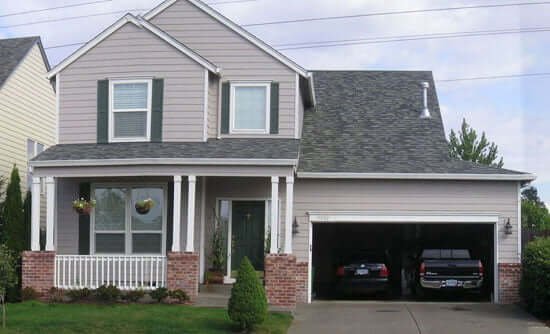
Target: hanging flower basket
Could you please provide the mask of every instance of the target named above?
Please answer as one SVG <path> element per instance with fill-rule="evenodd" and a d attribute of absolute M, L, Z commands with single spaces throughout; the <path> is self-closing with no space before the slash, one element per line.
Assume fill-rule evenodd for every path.
<path fill-rule="evenodd" d="M 136 202 L 135 207 L 137 213 L 142 215 L 146 214 L 155 206 L 155 202 L 150 198 L 147 198 L 149 199 L 141 200 Z"/>
<path fill-rule="evenodd" d="M 96 201 L 94 200 L 89 201 L 84 199 L 85 198 L 82 198 L 75 200 L 71 203 L 73 208 L 78 214 L 83 215 L 89 215 L 96 204 Z"/>

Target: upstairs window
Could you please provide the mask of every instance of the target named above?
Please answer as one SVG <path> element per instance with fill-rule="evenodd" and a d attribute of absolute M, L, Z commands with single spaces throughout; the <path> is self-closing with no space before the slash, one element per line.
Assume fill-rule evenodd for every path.
<path fill-rule="evenodd" d="M 270 83 L 231 83 L 231 95 L 230 99 L 231 103 L 230 111 L 231 127 L 231 133 L 240 134 L 238 133 L 248 134 L 252 133 L 263 134 L 268 134 L 270 129 L 270 119 L 269 115 L 270 105 Z"/>
<path fill-rule="evenodd" d="M 151 116 L 152 84 L 151 80 L 115 80 L 110 82 L 110 90 L 109 94 L 110 98 L 110 121 L 109 134 L 111 142 L 150 141 Z"/>

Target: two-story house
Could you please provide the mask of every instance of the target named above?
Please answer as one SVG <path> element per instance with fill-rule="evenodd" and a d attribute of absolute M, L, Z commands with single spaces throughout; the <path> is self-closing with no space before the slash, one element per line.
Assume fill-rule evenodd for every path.
<path fill-rule="evenodd" d="M 225 282 L 231 285 L 238 262 L 247 255 L 257 270 L 262 270 L 270 304 L 293 308 L 297 302 L 309 302 L 316 286 L 314 281 L 332 268 L 332 254 L 361 228 L 372 226 L 422 226 L 416 230 L 447 229 L 451 235 L 467 226 L 472 235 L 484 235 L 483 245 L 488 249 L 487 271 L 491 273 L 490 289 L 495 302 L 511 302 L 517 297 L 517 282 L 509 285 L 509 280 L 517 278 L 520 259 L 520 214 L 518 197 L 520 184 L 533 179 L 532 175 L 450 159 L 431 72 L 341 71 L 307 71 L 199 0 L 167 0 L 141 17 L 127 14 L 48 72 L 58 91 L 58 143 L 34 159 L 32 251 L 24 253 L 24 285 L 44 291 L 53 286 L 65 289 L 113 284 L 125 289 L 183 288 L 194 299 L 210 265 L 211 237 L 217 223 L 222 224 L 227 248 Z M 38 208 L 40 179 L 46 179 L 47 224 L 45 252 L 40 250 L 36 229 L 40 216 Z M 72 207 L 73 199 L 96 200 L 90 214 L 77 214 Z M 331 234 L 321 233 L 328 228 L 335 228 Z M 374 237 L 383 241 L 385 233 Z"/>

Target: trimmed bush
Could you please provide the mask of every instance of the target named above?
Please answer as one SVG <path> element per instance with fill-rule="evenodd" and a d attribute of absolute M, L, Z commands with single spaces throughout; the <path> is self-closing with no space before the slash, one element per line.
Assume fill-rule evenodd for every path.
<path fill-rule="evenodd" d="M 37 300 L 39 296 L 38 292 L 34 289 L 30 287 L 25 287 L 21 292 L 21 296 L 23 301 L 36 300 Z"/>
<path fill-rule="evenodd" d="M 175 289 L 177 290 L 172 290 L 168 292 L 170 298 L 174 299 L 175 300 L 179 303 L 183 303 L 189 300 L 189 298 L 186 292 L 180 289 Z"/>
<path fill-rule="evenodd" d="M 115 286 L 111 285 L 105 286 L 107 285 L 103 285 L 99 287 L 99 288 L 95 290 L 95 294 L 98 299 L 99 300 L 106 303 L 113 303 L 117 301 L 121 295 L 121 291 Z"/>
<path fill-rule="evenodd" d="M 47 294 L 48 302 L 51 303 L 61 303 L 65 301 L 65 295 L 63 290 L 53 287 L 48 290 L 48 296 Z"/>
<path fill-rule="evenodd" d="M 127 300 L 129 302 L 133 302 L 133 303 L 137 302 L 145 296 L 145 292 L 143 290 L 139 289 L 138 290 L 134 290 L 128 291 L 124 296 L 123 294 L 123 299 Z"/>
<path fill-rule="evenodd" d="M 522 275 L 521 280 L 520 291 L 522 299 L 526 306 L 528 311 L 538 316 L 545 317 L 550 317 L 550 238 L 538 238 L 528 244 L 523 254 Z"/>
<path fill-rule="evenodd" d="M 86 289 L 88 288 L 85 288 L 81 289 L 76 289 L 67 291 L 67 295 L 73 302 L 77 302 L 81 301 L 86 300 L 92 295 L 92 290 Z"/>
<path fill-rule="evenodd" d="M 151 291 L 150 294 L 151 298 L 155 300 L 160 303 L 161 302 L 163 302 L 168 296 L 168 289 L 164 287 L 161 287 Z"/>
<path fill-rule="evenodd" d="M 231 291 L 231 295 L 228 306 L 228 314 L 231 320 L 238 324 L 242 330 L 250 330 L 256 325 L 263 323 L 267 315 L 267 301 L 264 289 L 257 275 L 255 270 L 247 257 L 244 257 L 239 267 L 238 272 L 237 280 Z"/>

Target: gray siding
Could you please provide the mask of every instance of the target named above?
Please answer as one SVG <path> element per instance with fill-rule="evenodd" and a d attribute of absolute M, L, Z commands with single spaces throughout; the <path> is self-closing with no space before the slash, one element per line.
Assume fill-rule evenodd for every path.
<path fill-rule="evenodd" d="M 152 34 L 128 22 L 121 29 L 114 33 L 69 66 L 60 73 L 61 88 L 60 93 L 59 143 L 89 143 L 96 142 L 97 96 L 97 81 L 106 78 L 122 78 L 155 77 L 164 79 L 163 141 L 202 141 L 204 121 L 203 111 L 204 81 L 204 70 L 200 65 Z"/>
<path fill-rule="evenodd" d="M 72 208 L 72 201 L 78 198 L 79 194 L 79 181 L 76 179 L 59 179 L 57 180 L 56 227 L 55 235 L 56 239 L 57 253 L 71 255 L 78 254 L 78 236 L 79 220 L 78 215 Z"/>
<path fill-rule="evenodd" d="M 218 66 L 222 68 L 222 80 L 257 80 L 276 81 L 280 83 L 279 131 L 278 137 L 294 137 L 295 89 L 295 72 L 210 16 L 186 1 L 180 0 L 156 16 L 150 21 Z M 209 136 L 214 137 L 210 131 Z M 217 124 L 208 126 L 217 126 Z"/>
<path fill-rule="evenodd" d="M 435 181 L 359 180 L 306 180 L 300 179 L 295 186 L 295 197 L 294 212 L 299 224 L 299 233 L 293 237 L 293 248 L 299 261 L 308 261 L 308 223 L 307 212 L 312 211 L 372 211 L 392 213 L 398 211 L 421 211 L 427 214 L 434 213 L 497 213 L 500 218 L 500 232 L 505 219 L 509 217 L 512 225 L 514 226 L 512 235 L 499 234 L 499 262 L 519 263 L 518 248 L 518 207 L 517 182 Z"/>

